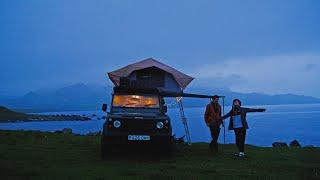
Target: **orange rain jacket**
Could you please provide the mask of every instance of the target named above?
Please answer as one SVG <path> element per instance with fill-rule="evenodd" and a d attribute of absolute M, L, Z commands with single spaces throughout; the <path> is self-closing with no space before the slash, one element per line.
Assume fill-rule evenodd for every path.
<path fill-rule="evenodd" d="M 218 107 L 216 112 L 213 106 L 215 106 L 211 103 L 206 106 L 206 110 L 204 116 L 204 117 L 206 124 L 215 125 L 221 126 L 220 125 L 222 124 L 221 113 L 221 107 L 218 103 Z"/>

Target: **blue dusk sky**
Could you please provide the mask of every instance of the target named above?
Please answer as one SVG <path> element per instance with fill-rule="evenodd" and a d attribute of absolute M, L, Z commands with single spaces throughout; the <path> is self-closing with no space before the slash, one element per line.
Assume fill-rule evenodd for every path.
<path fill-rule="evenodd" d="M 242 92 L 256 92 L 269 94 L 290 93 L 320 97 L 320 1 L 316 0 L 223 0 L 219 1 L 211 0 L 101 0 L 0 0 L 0 96 L 17 96 L 33 90 L 44 88 L 55 88 L 76 83 L 109 84 L 106 73 L 133 62 L 150 57 L 157 59 L 182 71 L 196 78 L 191 85 L 214 88 L 227 88 L 233 91 Z"/>

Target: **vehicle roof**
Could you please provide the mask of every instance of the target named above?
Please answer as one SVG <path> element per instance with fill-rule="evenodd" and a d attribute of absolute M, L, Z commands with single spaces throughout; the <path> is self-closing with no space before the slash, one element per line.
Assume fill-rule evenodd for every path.
<path fill-rule="evenodd" d="M 114 87 L 114 93 L 117 94 L 150 94 L 157 95 L 163 97 L 180 97 L 199 98 L 212 98 L 216 96 L 217 95 L 207 95 L 197 94 L 183 93 L 167 92 L 162 90 L 158 88 L 144 88 L 142 89 L 132 88 Z M 226 96 L 217 96 L 223 98 Z"/>
<path fill-rule="evenodd" d="M 146 89 L 140 89 L 126 88 L 118 87 L 114 87 L 114 94 L 151 94 L 160 96 L 160 91 L 157 89 L 150 89 L 144 88 Z"/>

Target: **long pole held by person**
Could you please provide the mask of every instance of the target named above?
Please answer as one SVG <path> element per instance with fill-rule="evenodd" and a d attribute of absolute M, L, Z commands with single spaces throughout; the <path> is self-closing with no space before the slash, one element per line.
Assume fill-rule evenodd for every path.
<path fill-rule="evenodd" d="M 225 104 L 225 97 L 222 97 L 223 102 L 223 106 L 222 111 L 223 117 L 225 114 L 225 110 L 224 112 Z M 225 139 L 226 135 L 225 130 L 225 125 L 223 120 L 222 123 L 223 121 L 224 135 L 224 146 L 226 142 Z"/>

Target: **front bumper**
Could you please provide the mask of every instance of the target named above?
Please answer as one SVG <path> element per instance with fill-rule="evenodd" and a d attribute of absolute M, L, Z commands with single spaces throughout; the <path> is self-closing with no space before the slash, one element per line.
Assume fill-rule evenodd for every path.
<path fill-rule="evenodd" d="M 109 145 L 109 146 L 134 145 L 141 145 L 160 146 L 164 146 L 169 145 L 173 142 L 173 138 L 171 135 L 165 134 L 151 134 L 153 135 L 147 134 L 139 134 L 117 133 L 114 133 L 110 134 L 103 134 L 102 137 L 103 142 Z M 150 136 L 150 140 L 128 140 L 128 136 L 130 135 L 139 135 Z"/>

